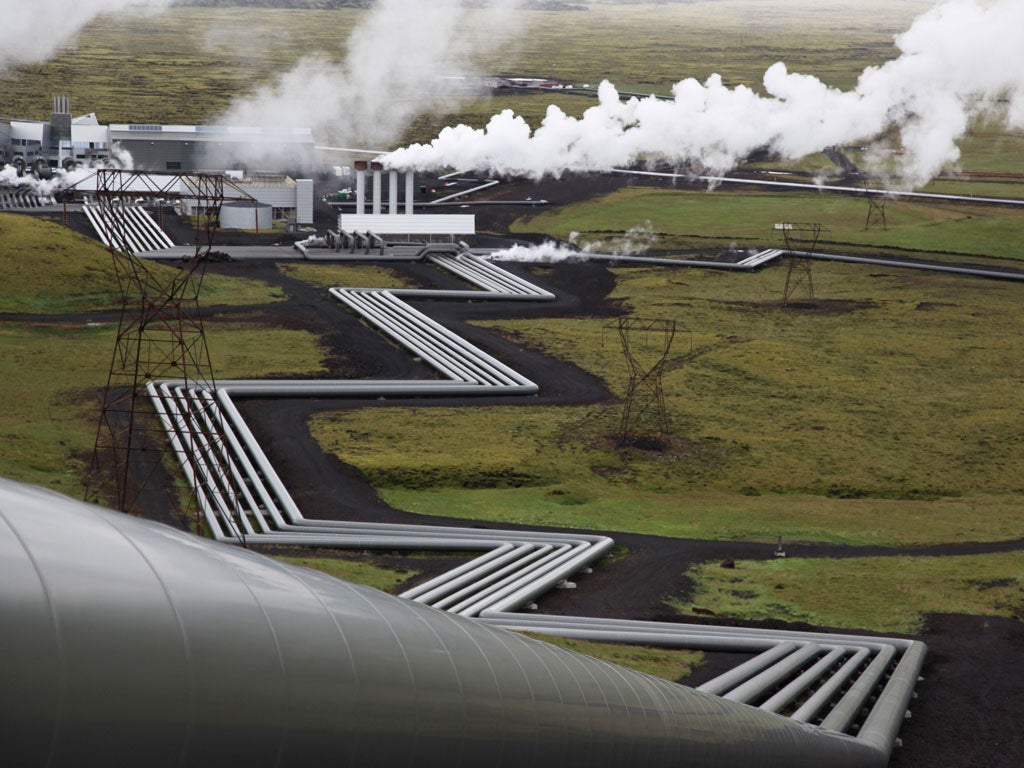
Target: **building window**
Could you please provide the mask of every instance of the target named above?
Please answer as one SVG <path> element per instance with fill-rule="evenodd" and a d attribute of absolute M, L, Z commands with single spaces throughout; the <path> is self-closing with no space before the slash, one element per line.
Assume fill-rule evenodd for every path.
<path fill-rule="evenodd" d="M 166 170 L 181 170 L 181 162 L 175 161 L 166 161 Z"/>

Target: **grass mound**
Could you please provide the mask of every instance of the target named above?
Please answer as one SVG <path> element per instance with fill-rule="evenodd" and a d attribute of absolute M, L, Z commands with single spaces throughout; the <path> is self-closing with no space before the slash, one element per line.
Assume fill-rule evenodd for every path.
<path fill-rule="evenodd" d="M 4 286 L 0 298 L 0 312 L 40 315 L 115 309 L 120 307 L 120 291 L 110 253 L 101 243 L 79 234 L 54 221 L 17 214 L 0 214 L 0 285 Z M 210 274 L 204 279 L 201 300 L 202 305 L 241 305 L 265 303 L 287 298 L 281 290 L 260 281 Z M 151 262 L 146 265 L 153 272 L 170 280 L 176 271 L 175 267 Z"/>
<path fill-rule="evenodd" d="M 0 295 L 0 312 L 17 313 L 58 313 L 117 306 L 119 291 L 109 252 L 103 245 L 54 222 L 17 214 L 0 214 L 0 283 L 5 288 Z"/>

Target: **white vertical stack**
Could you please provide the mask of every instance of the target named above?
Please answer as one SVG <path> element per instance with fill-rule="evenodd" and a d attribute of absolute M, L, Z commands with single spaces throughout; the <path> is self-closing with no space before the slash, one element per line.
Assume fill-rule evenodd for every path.
<path fill-rule="evenodd" d="M 405 215 L 412 215 L 414 212 L 414 191 L 415 179 L 413 171 L 407 171 L 405 179 Z"/>
<path fill-rule="evenodd" d="M 296 222 L 301 225 L 306 224 L 310 225 L 314 223 L 314 217 L 313 198 L 314 192 L 312 179 L 296 179 Z"/>
<path fill-rule="evenodd" d="M 356 214 L 361 215 L 365 214 L 366 182 L 366 177 L 367 161 L 357 161 L 354 163 L 356 170 Z"/>
<path fill-rule="evenodd" d="M 397 215 L 398 211 L 398 172 L 395 170 L 389 170 L 389 184 L 388 215 Z"/>
<path fill-rule="evenodd" d="M 372 214 L 376 215 L 380 215 L 382 211 L 382 207 L 381 203 L 382 193 L 381 184 L 382 186 L 381 174 L 383 167 L 381 163 L 373 161 L 370 166 L 373 174 L 372 185 Z"/>

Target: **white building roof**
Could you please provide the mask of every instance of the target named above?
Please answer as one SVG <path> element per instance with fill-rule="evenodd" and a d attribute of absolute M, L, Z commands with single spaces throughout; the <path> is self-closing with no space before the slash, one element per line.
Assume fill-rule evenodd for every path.
<path fill-rule="evenodd" d="M 343 213 L 339 217 L 339 229 L 348 232 L 372 232 L 376 234 L 475 235 L 475 215 L 466 215 L 352 214 Z"/>
<path fill-rule="evenodd" d="M 270 139 L 290 143 L 313 143 L 312 131 L 308 128 L 292 128 L 270 129 L 255 127 L 231 126 L 164 125 L 154 124 L 110 124 L 111 137 L 117 140 L 125 140 L 138 139 L 174 141 L 189 140 L 199 142 L 241 142 Z"/>

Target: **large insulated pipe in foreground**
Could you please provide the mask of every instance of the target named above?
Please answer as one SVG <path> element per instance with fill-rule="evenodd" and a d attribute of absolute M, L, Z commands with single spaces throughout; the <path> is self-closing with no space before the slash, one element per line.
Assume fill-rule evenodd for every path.
<path fill-rule="evenodd" d="M 368 163 L 365 161 L 355 161 L 354 164 L 356 171 L 356 214 L 361 215 L 365 214 L 366 187 L 366 171 Z"/>
<path fill-rule="evenodd" d="M 851 768 L 885 765 L 879 751 L 860 741 L 583 656 L 497 628 L 172 529 L 10 481 L 0 480 L 0 620 L 5 649 L 0 658 L 0 711 L 5 759 L 12 765 L 77 766 L 83 764 L 167 766 L 307 766 L 319 763 L 366 766 L 615 766 L 722 768 L 769 766 Z"/>

